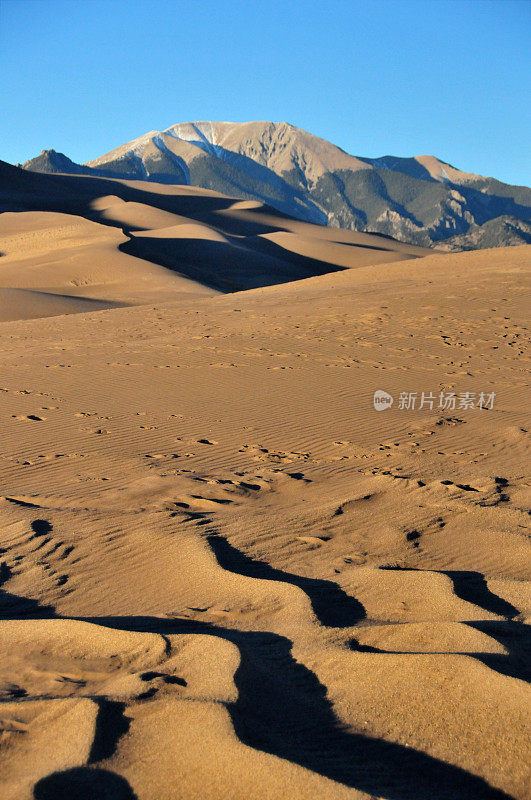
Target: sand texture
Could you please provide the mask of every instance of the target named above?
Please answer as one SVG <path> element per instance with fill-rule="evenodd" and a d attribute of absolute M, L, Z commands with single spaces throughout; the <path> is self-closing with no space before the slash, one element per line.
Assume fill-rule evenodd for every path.
<path fill-rule="evenodd" d="M 382 238 L 298 223 L 256 203 L 239 202 L 205 190 L 79 177 L 32 175 L 4 166 L 2 176 L 0 231 L 0 795 L 3 800 L 83 798 L 122 800 L 255 800 L 300 799 L 466 800 L 529 797 L 529 643 L 526 621 L 531 611 L 526 371 L 529 247 L 436 255 Z M 437 408 L 439 392 L 496 393 L 492 408 Z M 400 392 L 435 394 L 434 408 L 400 409 Z M 378 413 L 372 405 L 376 389 L 394 396 L 393 408 Z"/>

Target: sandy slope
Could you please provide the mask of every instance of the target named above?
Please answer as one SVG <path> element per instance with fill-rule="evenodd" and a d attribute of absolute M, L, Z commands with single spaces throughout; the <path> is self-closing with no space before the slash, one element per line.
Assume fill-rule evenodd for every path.
<path fill-rule="evenodd" d="M 531 248 L 513 248 L 377 264 L 230 295 L 178 288 L 168 301 L 55 317 L 4 322 L 1 326 L 0 554 L 0 775 L 2 800 L 85 798 L 164 800 L 196 798 L 381 798 L 403 800 L 527 797 L 529 691 L 526 682 L 526 620 L 530 613 L 525 368 L 526 277 Z M 73 293 L 119 301 L 128 269 L 156 269 L 160 279 L 185 280 L 117 248 L 117 229 L 78 214 L 66 233 L 61 210 L 39 218 L 43 235 L 31 238 L 35 277 L 58 293 L 81 263 L 65 257 L 72 237 L 110 260 L 114 289 L 97 270 L 93 284 L 71 285 Z M 264 232 L 233 227 L 256 224 L 256 208 L 229 207 L 178 222 L 153 212 L 176 213 L 153 205 L 150 226 L 126 235 L 149 241 L 168 228 L 202 243 L 238 248 L 233 236 L 264 239 Z M 399 410 L 399 392 L 496 392 L 493 410 Z M 19 277 L 18 291 L 42 291 L 13 238 L 1 274 Z M 105 185 L 99 209 L 132 225 L 140 213 L 138 197 L 120 198 Z M 371 402 L 377 388 L 397 397 L 392 409 L 377 414 Z M 47 267 L 61 238 L 60 267 Z M 212 214 L 230 222 L 213 226 Z M 296 229 L 274 235 L 299 236 Z"/>
<path fill-rule="evenodd" d="M 278 283 L 349 268 L 425 255 L 429 251 L 373 235 L 330 229 L 297 221 L 260 204 L 238 201 L 215 192 L 188 186 L 170 186 L 134 181 L 119 181 L 80 176 L 46 175 L 30 173 L 0 161 L 0 215 L 0 321 L 90 310 L 91 304 L 82 299 L 99 300 L 99 308 L 117 304 L 138 304 L 176 299 L 187 293 L 207 297 L 219 290 L 230 291 Z M 5 291 L 19 289 L 38 291 L 38 296 Z"/>

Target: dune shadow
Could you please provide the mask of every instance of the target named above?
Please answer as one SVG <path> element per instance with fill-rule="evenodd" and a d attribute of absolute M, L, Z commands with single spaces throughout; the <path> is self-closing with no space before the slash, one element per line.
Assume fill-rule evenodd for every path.
<path fill-rule="evenodd" d="M 425 570 L 446 575 L 452 580 L 455 595 L 461 599 L 477 606 L 490 613 L 505 617 L 505 620 L 491 620 L 463 621 L 463 623 L 495 639 L 506 648 L 507 653 L 503 654 L 475 652 L 460 653 L 474 658 L 500 674 L 529 682 L 531 678 L 531 635 L 529 626 L 513 619 L 521 613 L 516 607 L 490 590 L 484 575 L 480 572 L 464 570 L 459 571 Z M 373 648 L 367 648 L 353 639 L 351 643 L 351 649 L 361 651 L 383 653 L 392 651 L 383 651 Z M 405 571 L 419 571 L 416 567 L 382 566 L 379 569 Z"/>
<path fill-rule="evenodd" d="M 121 776 L 108 770 L 85 767 L 76 767 L 60 772 L 55 772 L 41 779 L 35 784 L 33 792 L 34 800 L 76 800 L 138 800 L 129 783 Z"/>
<path fill-rule="evenodd" d="M 273 240 L 257 236 L 246 240 L 247 245 L 257 251 L 262 253 L 284 258 L 288 258 L 294 263 L 302 266 L 306 265 L 310 265 L 316 274 L 325 274 L 332 270 L 341 271 L 350 267 L 339 266 L 318 258 L 301 254 L 284 247 Z M 391 248 L 388 248 L 354 242 L 335 242 L 333 243 L 356 250 L 369 250 L 378 252 L 391 251 Z M 319 242 L 317 239 L 316 243 L 318 246 Z"/>
<path fill-rule="evenodd" d="M 94 763 L 111 757 L 115 751 L 118 740 L 129 731 L 130 721 L 124 714 L 125 703 L 111 700 L 101 697 L 95 697 L 94 701 L 98 706 L 94 737 L 88 761 Z"/>
<path fill-rule="evenodd" d="M 312 672 L 292 658 L 290 641 L 277 637 L 274 643 L 265 641 L 244 658 L 235 678 L 240 696 L 232 711 L 233 723 L 240 739 L 253 747 L 267 751 L 371 795 L 396 800 L 411 798 L 483 798 L 504 796 L 479 779 L 460 769 L 442 762 L 414 749 L 346 730 L 339 723 L 326 696 L 326 689 Z M 278 673 L 272 672 L 275 664 Z"/>
<path fill-rule="evenodd" d="M 351 627 L 366 617 L 365 608 L 360 602 L 343 591 L 338 584 L 328 580 L 308 578 L 273 568 L 266 562 L 255 560 L 235 548 L 223 537 L 218 534 L 210 534 L 206 538 L 220 566 L 225 570 L 248 577 L 282 582 L 290 584 L 302 590 L 309 598 L 314 612 L 322 625 L 329 627 Z"/>
<path fill-rule="evenodd" d="M 509 796 L 462 769 L 409 747 L 347 730 L 336 718 L 325 687 L 313 672 L 294 658 L 291 652 L 292 642 L 287 638 L 270 633 L 240 631 L 191 620 L 144 617 L 85 618 L 85 621 L 123 630 L 153 632 L 164 635 L 199 633 L 216 636 L 235 644 L 240 652 L 240 663 L 234 677 L 239 699 L 227 706 L 237 737 L 246 745 L 287 760 L 340 783 L 384 800 L 500 800 Z"/>
<path fill-rule="evenodd" d="M 156 236 L 152 237 L 132 236 L 129 240 L 119 245 L 119 249 L 123 252 L 152 262 L 225 293 L 284 283 L 338 271 L 344 269 L 334 264 L 299 255 L 272 243 L 270 247 L 261 248 L 255 244 L 260 238 L 241 239 L 233 242 L 211 241 L 204 239 Z"/>
<path fill-rule="evenodd" d="M 255 209 L 230 210 L 237 198 L 186 193 L 164 193 L 138 187 L 128 180 L 81 175 L 45 174 L 30 172 L 3 164 L 0 168 L 0 209 L 6 211 L 51 211 L 75 215 L 119 230 L 130 238 L 118 247 L 121 251 L 180 273 L 203 284 L 224 292 L 231 292 L 297 280 L 342 269 L 337 265 L 297 254 L 275 245 L 262 245 L 258 235 L 286 230 L 289 220 L 278 211 L 265 205 Z M 140 204 L 206 225 L 234 240 L 227 243 L 167 236 L 146 237 L 130 235 L 139 230 L 138 224 L 130 224 L 109 217 L 102 211 L 94 208 L 94 201 L 105 196 L 114 196 L 127 203 Z"/>
<path fill-rule="evenodd" d="M 238 694 L 237 700 L 227 705 L 236 735 L 246 745 L 287 760 L 345 785 L 387 800 L 471 800 L 501 799 L 509 796 L 490 786 L 481 778 L 415 749 L 348 730 L 336 719 L 326 688 L 312 671 L 293 657 L 291 640 L 270 632 L 247 632 L 191 620 L 125 616 L 80 618 L 85 622 L 121 630 L 157 633 L 163 636 L 198 633 L 212 635 L 227 640 L 239 648 L 240 660 L 234 679 Z M 114 773 L 88 766 L 51 774 L 35 785 L 34 800 L 91 799 L 134 800 L 135 796 L 127 782 Z M 100 697 L 95 738 L 89 758 L 90 765 L 112 756 L 120 737 L 127 733 L 129 726 L 124 704 Z M 507 631 L 495 630 L 496 635 L 507 637 Z M 39 616 L 37 603 L 31 616 Z"/>
<path fill-rule="evenodd" d="M 484 575 L 476 571 L 461 571 L 441 571 L 441 573 L 446 575 L 452 580 L 454 588 L 455 594 L 461 599 L 479 606 L 486 611 L 511 619 L 519 614 L 519 610 L 510 603 L 497 595 L 490 590 Z"/>
<path fill-rule="evenodd" d="M 505 675 L 528 682 L 531 682 L 531 629 L 529 625 L 513 621 L 472 621 L 465 624 L 497 640 L 507 650 L 507 654 L 475 654 L 475 657 L 482 661 L 485 665 Z"/>
<path fill-rule="evenodd" d="M 48 605 L 43 605 L 38 601 L 10 593 L 0 589 L 0 620 L 14 620 L 50 618 L 56 618 L 55 607 Z"/>
<path fill-rule="evenodd" d="M 460 599 L 473 604 L 488 612 L 511 619 L 519 615 L 519 610 L 510 603 L 494 593 L 489 588 L 485 577 L 481 572 L 466 570 L 424 570 L 414 567 L 405 567 L 394 565 L 382 565 L 379 569 L 393 571 L 418 571 L 445 575 L 451 579 L 455 595 Z"/>
<path fill-rule="evenodd" d="M 361 643 L 355 638 L 351 638 L 347 643 L 348 648 L 355 652 L 371 653 L 379 655 L 427 655 L 431 656 L 440 655 L 458 655 L 476 659 L 489 668 L 502 675 L 529 682 L 531 678 L 531 653 L 529 627 L 516 623 L 506 623 L 515 627 L 509 631 L 495 632 L 489 627 L 484 626 L 497 625 L 501 623 L 464 622 L 460 624 L 467 625 L 487 634 L 501 643 L 509 652 L 504 654 L 467 651 L 437 650 L 385 650 Z"/>
<path fill-rule="evenodd" d="M 0 588 L 0 620 L 19 619 L 52 618 L 56 616 L 54 607 L 49 605 L 43 605 L 38 601 L 8 592 Z M 12 577 L 12 569 L 4 562 L 0 562 L 0 587 Z M 43 532 L 35 535 L 45 535 Z"/>

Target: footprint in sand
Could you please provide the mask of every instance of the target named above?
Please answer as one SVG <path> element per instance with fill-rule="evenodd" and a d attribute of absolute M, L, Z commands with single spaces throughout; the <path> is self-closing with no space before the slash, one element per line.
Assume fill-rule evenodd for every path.
<path fill-rule="evenodd" d="M 237 452 L 249 454 L 255 461 L 259 461 L 277 463 L 289 463 L 293 461 L 308 461 L 310 457 L 310 453 L 306 452 L 286 451 L 282 451 L 270 450 L 260 445 L 244 444 Z"/>

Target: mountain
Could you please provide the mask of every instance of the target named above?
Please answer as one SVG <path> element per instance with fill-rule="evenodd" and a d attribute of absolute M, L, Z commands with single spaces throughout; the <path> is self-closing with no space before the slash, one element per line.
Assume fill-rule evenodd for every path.
<path fill-rule="evenodd" d="M 265 202 L 282 212 L 309 222 L 354 230 L 380 233 L 415 245 L 428 246 L 441 243 L 448 250 L 520 243 L 530 240 L 527 227 L 531 221 L 531 189 L 508 185 L 494 179 L 464 172 L 433 156 L 365 158 L 350 155 L 338 147 L 291 124 L 256 121 L 247 123 L 203 122 L 179 123 L 163 131 L 152 131 L 84 165 L 77 165 L 55 151 L 47 151 L 22 165 L 26 169 L 42 172 L 56 172 L 62 163 L 64 172 L 89 170 L 90 174 L 175 184 L 189 184 L 218 191 L 237 197 Z"/>
<path fill-rule="evenodd" d="M 27 169 L 33 171 L 42 173 L 57 174 L 63 173 L 70 174 L 82 174 L 86 175 L 93 174 L 98 174 L 96 171 L 89 167 L 77 164 L 65 155 L 52 149 L 42 151 L 40 155 L 23 165 Z M 18 163 L 17 167 L 22 166 Z"/>
<path fill-rule="evenodd" d="M 439 243 L 438 248 L 442 250 L 468 250 L 483 249 L 531 244 L 531 224 L 508 215 L 503 215 L 480 225 L 471 225 L 467 233 L 452 237 L 448 242 Z"/>

